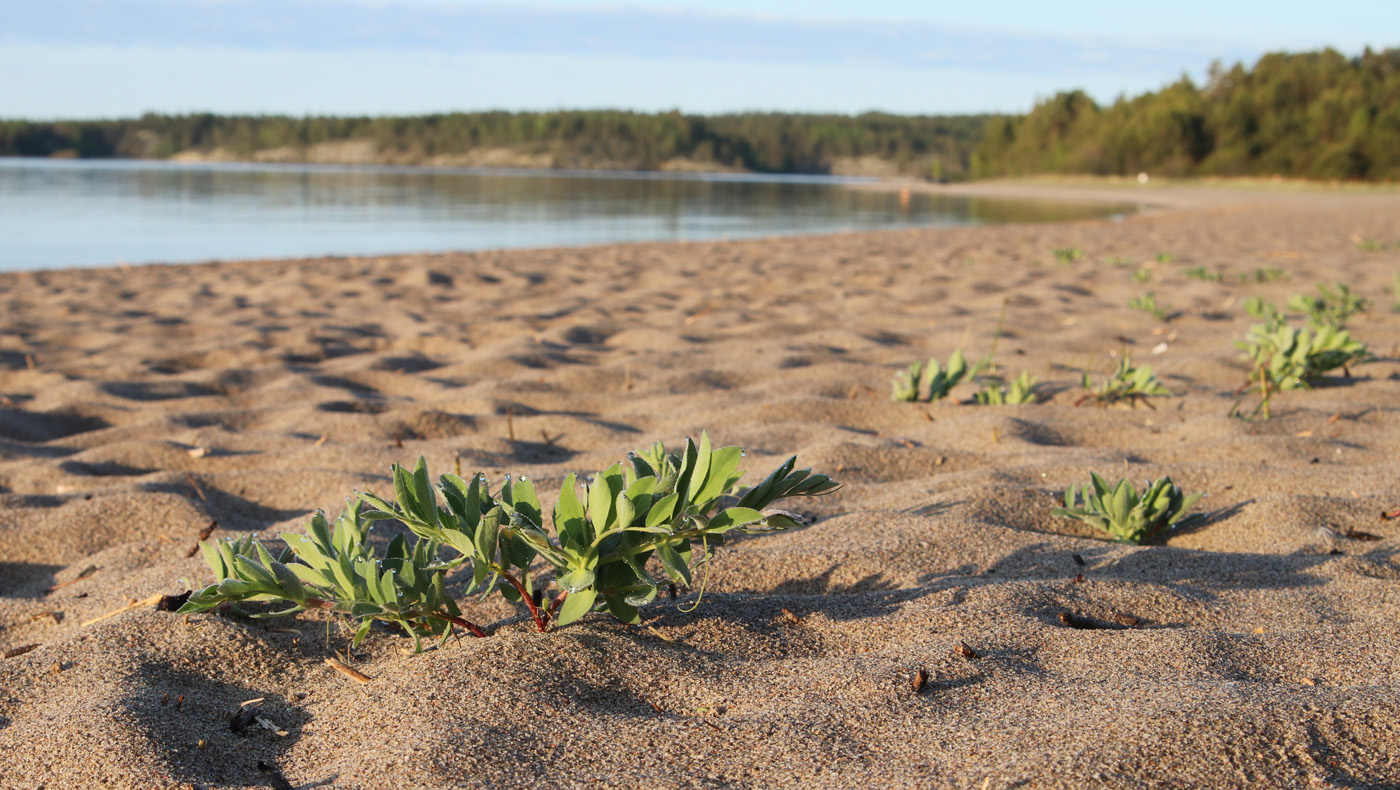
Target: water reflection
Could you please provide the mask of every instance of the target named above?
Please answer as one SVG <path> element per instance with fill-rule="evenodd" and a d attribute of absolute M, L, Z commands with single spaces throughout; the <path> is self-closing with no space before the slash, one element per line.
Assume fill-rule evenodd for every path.
<path fill-rule="evenodd" d="M 893 192 L 852 189 L 840 180 L 820 177 L 698 176 L 501 171 L 443 171 L 391 168 L 0 159 L 0 269 L 28 269 L 138 262 L 389 253 L 569 245 L 642 240 L 684 240 L 919 226 L 1079 219 L 1123 211 L 1125 207 L 913 195 L 906 209 Z"/>

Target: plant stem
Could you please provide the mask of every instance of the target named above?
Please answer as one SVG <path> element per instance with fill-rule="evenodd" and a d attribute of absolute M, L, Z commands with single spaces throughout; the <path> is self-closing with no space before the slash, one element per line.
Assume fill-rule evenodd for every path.
<path fill-rule="evenodd" d="M 563 590 L 552 602 L 547 611 L 547 616 L 552 619 L 567 598 L 569 594 L 568 590 Z"/>
<path fill-rule="evenodd" d="M 542 633 L 548 631 L 549 619 L 549 614 L 541 612 L 535 603 L 533 597 L 519 580 L 506 569 L 502 568 L 499 572 L 503 578 L 517 590 L 528 607 L 531 614 L 535 621 L 538 630 Z"/>
<path fill-rule="evenodd" d="M 1270 379 L 1265 368 L 1261 366 L 1260 371 L 1262 394 L 1262 407 L 1264 419 L 1267 421 L 1271 418 L 1270 407 L 1270 391 L 1269 387 Z"/>
<path fill-rule="evenodd" d="M 432 612 L 425 615 L 454 624 L 465 629 L 475 637 L 484 638 L 488 636 L 481 627 L 463 618 L 439 612 Z M 307 597 L 303 604 L 306 609 L 313 609 L 334 610 L 335 602 L 319 598 Z"/>

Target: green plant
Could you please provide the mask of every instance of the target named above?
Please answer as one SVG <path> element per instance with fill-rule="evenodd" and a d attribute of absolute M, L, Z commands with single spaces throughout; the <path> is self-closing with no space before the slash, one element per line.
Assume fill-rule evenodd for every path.
<path fill-rule="evenodd" d="M 925 393 L 921 400 L 929 402 L 945 398 L 968 371 L 963 351 L 959 348 L 950 356 L 947 369 L 943 369 L 937 359 L 931 357 L 926 365 L 916 362 L 896 374 L 892 382 L 892 400 L 899 401 L 915 402 L 920 400 L 920 392 Z"/>
<path fill-rule="evenodd" d="M 1265 420 L 1270 419 L 1272 395 L 1280 391 L 1312 387 L 1320 383 L 1327 372 L 1341 368 L 1347 376 L 1349 365 L 1367 361 L 1373 357 L 1364 344 L 1354 339 L 1336 323 L 1314 323 L 1311 328 L 1300 328 L 1289 324 L 1284 314 L 1275 305 L 1253 296 L 1245 301 L 1245 310 L 1260 322 L 1252 326 L 1244 339 L 1234 342 L 1251 364 L 1247 381 L 1236 391 L 1237 397 L 1230 411 L 1230 416 L 1239 416 L 1241 403 L 1250 392 L 1258 393 L 1260 400 L 1247 419 L 1261 414 Z M 1316 315 L 1325 322 L 1325 308 Z M 1305 307 L 1290 302 L 1290 307 Z"/>
<path fill-rule="evenodd" d="M 1393 300 L 1392 311 L 1400 314 L 1400 272 L 1397 272 L 1393 277 L 1391 288 L 1390 288 Z"/>
<path fill-rule="evenodd" d="M 1156 300 L 1154 291 L 1148 291 L 1138 297 L 1133 299 L 1128 302 L 1128 308 L 1139 310 L 1149 313 L 1159 320 L 1165 320 L 1169 312 L 1158 304 Z"/>
<path fill-rule="evenodd" d="M 1122 479 L 1112 486 L 1097 473 L 1091 473 L 1092 481 L 1080 490 L 1071 485 L 1064 495 L 1064 507 L 1052 510 L 1052 515 L 1081 521 L 1107 533 L 1114 541 L 1137 544 L 1153 537 L 1159 530 L 1183 523 L 1186 512 L 1204 495 L 1194 494 L 1187 496 L 1167 477 L 1154 481 L 1147 481 L 1141 495 L 1127 479 Z"/>
<path fill-rule="evenodd" d="M 1083 258 L 1085 254 L 1081 248 L 1075 247 L 1066 247 L 1064 248 L 1056 248 L 1052 251 L 1054 256 L 1059 263 L 1069 265 Z"/>
<path fill-rule="evenodd" d="M 1258 297 L 1247 297 L 1244 303 L 1244 308 L 1247 314 L 1260 321 L 1267 331 L 1272 331 L 1286 324 L 1286 318 L 1283 312 L 1279 310 L 1277 306 Z"/>
<path fill-rule="evenodd" d="M 1284 270 L 1274 267 L 1266 267 L 1264 268 L 1256 268 L 1251 274 L 1240 274 L 1235 277 L 1242 284 L 1252 282 L 1258 284 L 1287 281 L 1291 279 L 1291 275 Z"/>
<path fill-rule="evenodd" d="M 1165 264 L 1170 263 L 1176 259 L 1176 257 L 1173 253 L 1161 251 L 1156 254 L 1154 259 L 1156 263 Z"/>
<path fill-rule="evenodd" d="M 1365 344 L 1352 338 L 1346 330 L 1328 324 L 1315 329 L 1286 326 L 1269 327 L 1264 325 L 1254 325 L 1244 340 L 1235 342 L 1246 354 L 1256 372 L 1262 370 L 1275 389 L 1288 390 L 1312 387 L 1328 372 L 1368 360 L 1371 356 Z"/>
<path fill-rule="evenodd" d="M 1028 371 L 1023 371 L 1017 378 L 1011 381 L 1008 385 L 999 379 L 990 378 L 984 381 L 981 389 L 974 394 L 975 402 L 984 405 L 1015 405 L 1032 404 L 1039 401 L 1039 397 L 1035 390 L 1038 380 L 1030 375 Z"/>
<path fill-rule="evenodd" d="M 1224 274 L 1219 272 L 1211 272 L 1204 266 L 1197 266 L 1183 271 L 1184 275 L 1189 278 L 1199 280 L 1205 282 L 1222 282 L 1224 279 Z"/>
<path fill-rule="evenodd" d="M 471 568 L 466 594 L 481 589 L 483 597 L 495 592 L 526 605 L 539 631 L 569 623 L 595 609 L 605 609 L 624 622 L 639 621 L 638 607 L 654 599 L 663 583 L 646 568 L 651 561 L 674 583 L 690 584 L 693 569 L 709 561 L 728 531 L 755 533 L 801 526 L 797 514 L 769 507 L 786 498 L 828 494 L 840 486 L 828 476 L 795 469 L 795 456 L 736 499 L 726 495 L 741 477 L 742 451 L 736 447 L 713 449 L 704 433 L 698 446 L 688 439 L 682 452 L 668 454 L 660 444 L 598 474 L 579 497 L 575 475 L 566 476 L 552 514 L 552 536 L 545 528 L 544 510 L 529 479 L 506 479 L 493 495 L 484 476 L 443 475 L 434 487 L 422 457 L 412 470 L 393 465 L 395 502 L 362 492 L 331 529 L 322 513 L 314 516 L 307 534 L 282 534 L 288 549 L 275 556 L 253 538 L 201 544 L 218 582 L 193 594 L 180 612 L 199 612 L 242 602 L 283 601 L 291 606 L 264 616 L 279 616 L 306 609 L 326 609 L 358 621 L 354 642 L 362 641 L 375 619 L 392 623 L 414 636 L 448 637 L 454 624 L 482 637 L 485 630 L 465 619 L 446 591 L 446 571 L 468 563 Z M 411 544 L 402 534 L 390 541 L 381 557 L 366 543 L 370 520 L 398 520 L 417 536 Z M 547 572 L 538 579 L 529 572 L 537 561 Z"/>
<path fill-rule="evenodd" d="M 1109 265 L 1116 267 L 1126 267 L 1135 265 L 1135 261 L 1129 258 L 1118 256 L 1110 256 L 1104 260 Z"/>
<path fill-rule="evenodd" d="M 1353 240 L 1359 250 L 1370 252 L 1376 252 L 1388 250 L 1388 245 L 1371 238 L 1362 238 L 1353 236 Z"/>
<path fill-rule="evenodd" d="M 1129 357 L 1123 356 L 1113 374 L 1104 378 L 1097 388 L 1091 386 L 1090 377 L 1087 372 L 1083 375 L 1082 386 L 1087 392 L 1077 400 L 1075 405 L 1081 405 L 1087 402 L 1092 402 L 1096 405 L 1104 406 L 1123 401 L 1133 405 L 1140 401 L 1151 407 L 1148 397 L 1172 395 L 1154 374 L 1151 367 L 1146 365 L 1139 368 L 1133 367 Z"/>
<path fill-rule="evenodd" d="M 1152 270 L 1148 267 L 1144 266 L 1137 269 L 1131 274 L 1131 280 L 1135 283 L 1146 283 L 1151 281 L 1152 275 Z"/>
<path fill-rule="evenodd" d="M 1310 296 L 1298 294 L 1291 297 L 1287 304 L 1289 310 L 1307 317 L 1310 324 L 1315 328 L 1329 325 L 1343 329 L 1351 317 L 1367 310 L 1369 306 L 1367 299 L 1351 293 L 1348 283 L 1335 283 L 1332 287 L 1322 283 L 1317 286 L 1318 296 Z"/>

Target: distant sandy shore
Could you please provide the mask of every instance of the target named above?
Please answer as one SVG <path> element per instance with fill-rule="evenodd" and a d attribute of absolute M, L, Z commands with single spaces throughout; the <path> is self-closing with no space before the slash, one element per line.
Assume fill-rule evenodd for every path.
<path fill-rule="evenodd" d="M 1400 268 L 1400 193 L 987 183 L 940 189 L 966 194 L 1129 199 L 1156 209 L 1117 220 L 505 252 L 271 261 L 0 274 L 0 655 L 0 788 L 272 787 L 263 762 L 299 788 L 520 787 L 848 787 L 1059 788 L 1385 787 L 1400 783 L 1400 523 L 1378 517 L 1400 506 L 1400 314 L 1388 289 Z M 598 614 L 544 636 L 502 601 L 465 608 L 496 633 L 413 656 L 406 638 L 377 629 L 357 653 L 362 686 L 323 663 L 348 635 L 314 614 L 263 624 L 137 608 L 84 625 L 129 603 L 209 581 L 194 541 L 213 522 L 215 537 L 300 530 L 314 508 L 336 511 L 353 488 L 384 487 L 388 464 L 425 455 L 432 465 L 535 478 L 549 507 L 566 473 L 595 471 L 658 439 L 671 444 L 701 431 L 748 450 L 747 468 L 757 477 L 790 454 L 845 483 L 840 493 L 805 503 L 818 520 L 810 529 L 742 540 L 721 550 L 697 611 L 656 603 L 639 629 Z M 1373 303 L 1351 328 L 1380 358 L 1330 387 L 1282 394 L 1268 423 L 1226 416 L 1246 370 L 1232 342 L 1247 330 L 1246 296 L 1286 297 L 1341 280 Z M 1063 490 L 1093 472 L 1142 479 L 1166 475 L 1205 497 L 1206 523 L 1147 548 L 1113 544 L 1049 513 Z M 1002 370 L 1039 376 L 1049 402 L 1019 407 L 891 403 L 887 383 L 896 368 L 962 347 L 974 358 L 995 346 Z M 1176 395 L 1140 409 L 1074 407 L 1083 368 L 1099 377 L 1124 353 L 1153 366 Z M 272 728 L 233 733 L 224 715 L 255 697 Z M 1126 304 L 1149 289 L 1172 316 L 1163 322 Z M 1226 275 L 1220 283 L 1186 277 L 1196 267 Z M 1057 263 L 1055 249 L 1083 251 L 1076 263 Z"/>

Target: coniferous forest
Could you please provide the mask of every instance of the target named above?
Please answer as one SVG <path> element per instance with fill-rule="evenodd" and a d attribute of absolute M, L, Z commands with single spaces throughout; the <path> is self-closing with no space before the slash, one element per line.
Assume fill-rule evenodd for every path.
<path fill-rule="evenodd" d="M 601 110 L 588 111 L 455 113 L 406 117 L 311 117 L 148 114 L 136 119 L 81 121 L 0 121 L 0 156 L 180 158 L 642 170 L 729 170 L 766 173 L 842 173 L 946 179 L 1041 174 L 1131 175 L 1141 171 L 1168 176 L 1281 176 L 1315 179 L 1392 180 L 1400 177 L 1400 48 L 1348 57 L 1335 51 L 1265 55 L 1253 67 L 1213 65 L 1204 86 L 1185 78 L 1156 91 L 1101 106 L 1082 91 L 1062 92 L 1023 115 L 904 116 L 870 113 L 855 116 L 764 113 L 707 116 Z"/>

